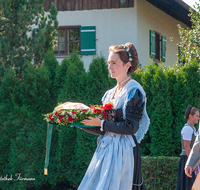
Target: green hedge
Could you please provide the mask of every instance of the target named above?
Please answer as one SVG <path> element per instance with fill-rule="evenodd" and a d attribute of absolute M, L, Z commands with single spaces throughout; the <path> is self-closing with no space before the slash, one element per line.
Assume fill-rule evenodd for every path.
<path fill-rule="evenodd" d="M 148 156 L 146 157 L 142 157 L 142 173 L 145 185 L 148 190 L 174 190 L 176 189 L 176 185 L 178 166 L 179 158 L 175 157 L 152 157 Z"/>

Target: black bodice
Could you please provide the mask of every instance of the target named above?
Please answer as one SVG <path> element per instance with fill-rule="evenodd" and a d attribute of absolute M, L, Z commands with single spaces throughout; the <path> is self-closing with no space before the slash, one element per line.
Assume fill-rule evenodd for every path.
<path fill-rule="evenodd" d="M 104 121 L 103 126 L 103 131 L 100 130 L 100 127 L 88 128 L 81 128 L 85 131 L 96 135 L 104 135 L 106 131 L 107 132 L 111 132 L 119 134 L 134 135 L 137 131 L 139 127 L 139 122 L 142 117 L 142 113 L 144 108 L 143 96 L 141 92 L 138 90 L 136 90 L 135 94 L 127 104 L 125 114 L 126 112 L 126 117 L 127 118 L 123 119 L 123 112 L 122 108 L 116 110 L 112 110 L 106 111 L 107 113 L 107 121 Z"/>

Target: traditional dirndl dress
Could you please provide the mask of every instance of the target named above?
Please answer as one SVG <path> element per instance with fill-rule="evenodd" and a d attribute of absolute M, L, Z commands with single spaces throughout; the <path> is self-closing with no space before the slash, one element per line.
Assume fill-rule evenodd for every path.
<path fill-rule="evenodd" d="M 133 172 L 134 168 L 133 149 L 134 142 L 131 135 L 123 135 L 111 133 L 107 133 L 101 140 L 94 154 L 86 173 L 78 189 L 79 190 L 131 190 L 132 188 Z"/>
<path fill-rule="evenodd" d="M 141 103 L 144 107 L 143 113 L 139 125 L 139 129 L 136 134 L 134 138 L 129 134 L 120 134 L 118 133 L 105 131 L 105 133 L 102 137 L 99 143 L 91 161 L 83 179 L 78 188 L 78 190 L 133 190 L 134 169 L 135 163 L 134 157 L 138 158 L 134 153 L 133 148 L 136 148 L 135 152 L 139 153 L 138 149 L 138 145 L 136 141 L 140 142 L 146 132 L 147 132 L 150 121 L 146 112 L 146 96 L 144 91 L 140 85 L 134 80 L 130 80 L 125 86 L 120 95 L 120 99 L 114 99 L 113 102 L 114 109 L 119 112 L 118 117 L 119 120 L 122 119 L 119 123 L 125 121 L 126 117 L 126 107 L 128 103 L 133 99 L 136 92 L 140 91 L 141 97 L 142 95 Z M 102 100 L 104 105 L 112 99 L 116 86 L 114 88 L 106 92 Z M 145 189 L 145 186 L 141 184 L 141 186 L 136 189 L 141 190 Z M 87 129 L 82 128 L 89 133 L 92 128 Z M 99 126 L 93 134 L 98 133 Z M 140 170 L 136 170 L 140 175 L 141 176 Z M 142 181 L 141 177 L 140 178 L 138 179 Z M 132 105 L 135 102 L 131 102 Z M 136 116 L 138 111 L 135 107 L 137 111 Z"/>

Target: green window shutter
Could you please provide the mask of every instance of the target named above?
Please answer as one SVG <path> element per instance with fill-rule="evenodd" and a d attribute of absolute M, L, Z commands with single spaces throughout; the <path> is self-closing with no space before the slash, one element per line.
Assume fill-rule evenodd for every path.
<path fill-rule="evenodd" d="M 151 58 L 155 58 L 155 32 L 151 30 L 150 31 L 150 56 Z"/>
<path fill-rule="evenodd" d="M 96 53 L 96 27 L 94 26 L 83 26 L 82 25 L 80 35 L 81 41 L 81 45 L 80 52 L 81 50 L 81 55 L 95 55 Z"/>
<path fill-rule="evenodd" d="M 166 60 L 166 37 L 165 36 L 161 36 L 161 59 L 164 63 Z"/>

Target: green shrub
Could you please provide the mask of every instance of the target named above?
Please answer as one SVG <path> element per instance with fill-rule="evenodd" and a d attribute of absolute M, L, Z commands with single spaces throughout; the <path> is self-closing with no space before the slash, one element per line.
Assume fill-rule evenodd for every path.
<path fill-rule="evenodd" d="M 56 96 L 57 97 L 58 97 L 60 93 L 61 88 L 62 89 L 65 82 L 65 81 L 69 67 L 70 62 L 69 58 L 64 58 L 61 63 L 61 65 L 58 65 L 55 71 L 55 81 L 53 85 L 55 87 L 53 88 L 57 90 L 55 92 Z"/>
<path fill-rule="evenodd" d="M 45 54 L 43 66 L 46 67 L 49 73 L 48 76 L 49 74 L 49 80 L 50 82 L 49 87 L 51 87 L 50 93 L 52 100 L 53 105 L 55 105 L 57 102 L 57 97 L 58 99 L 57 95 L 58 97 L 57 90 L 58 92 L 60 88 L 56 85 L 55 86 L 57 80 L 56 75 L 56 70 L 60 67 L 57 60 L 56 59 L 52 51 L 49 51 Z"/>
<path fill-rule="evenodd" d="M 1 136 L 0 141 L 0 150 L 1 154 L 0 159 L 0 172 L 1 174 L 8 173 L 7 168 L 8 164 L 8 160 L 10 152 L 10 147 L 11 139 L 15 139 L 16 138 L 16 134 L 20 126 L 20 122 L 21 122 L 19 118 L 20 112 L 21 100 L 20 93 L 21 95 L 21 90 L 19 86 L 19 81 L 14 75 L 14 71 L 13 69 L 9 69 L 7 73 L 4 76 L 1 81 L 0 92 L 0 122 L 1 120 L 0 128 L 0 132 Z"/>
<path fill-rule="evenodd" d="M 76 142 L 74 151 L 75 155 L 72 157 L 71 158 L 71 164 L 70 162 L 71 169 L 69 177 L 69 181 L 73 184 L 74 187 L 78 188 L 78 186 L 80 183 L 88 167 L 93 155 L 95 150 L 97 146 L 97 138 L 98 136 L 90 134 L 86 132 L 81 130 L 82 129 L 77 129 L 77 131 Z"/>
<path fill-rule="evenodd" d="M 199 67 L 200 69 L 200 64 L 194 61 L 193 61 L 189 64 L 187 64 L 179 69 L 177 72 L 177 81 L 173 86 L 172 98 L 173 98 L 172 104 L 173 106 L 172 112 L 174 116 L 174 123 L 173 128 L 175 129 L 174 136 L 174 142 L 176 146 L 175 152 L 175 156 L 181 153 L 181 130 L 184 125 L 187 122 L 184 118 L 184 114 L 187 107 L 190 103 L 193 107 L 198 107 L 196 108 L 200 109 L 200 98 L 199 100 L 200 94 L 200 87 L 199 83 L 200 79 L 200 73 Z"/>
<path fill-rule="evenodd" d="M 108 90 L 109 86 L 108 70 L 106 65 L 106 61 L 104 57 L 102 55 L 94 58 L 93 59 L 89 67 L 89 70 L 87 74 L 87 78 L 86 83 L 87 81 L 85 101 L 88 104 L 86 105 L 92 104 L 90 105 L 98 104 L 98 105 L 102 104 L 101 99 L 105 92 Z"/>
<path fill-rule="evenodd" d="M 176 183 L 177 179 L 178 169 L 179 158 L 175 157 L 153 157 L 147 156 L 149 157 L 142 157 L 142 163 L 141 161 L 142 167 L 142 173 L 144 182 L 146 186 L 147 190 L 167 190 L 167 189 L 171 190 L 176 189 Z"/>
<path fill-rule="evenodd" d="M 78 54 L 72 54 L 69 58 L 69 65 L 67 74 L 65 78 L 65 82 L 62 89 L 61 88 L 60 94 L 58 97 L 58 102 L 64 102 L 68 101 L 73 102 L 80 102 L 84 103 L 86 90 L 86 74 L 83 63 L 79 57 Z"/>
<path fill-rule="evenodd" d="M 172 122 L 172 114 L 170 98 L 169 91 L 169 84 L 167 80 L 167 76 L 162 66 L 155 66 L 154 69 L 155 69 L 155 73 L 151 81 L 150 82 L 151 86 L 150 90 L 153 98 L 151 102 L 150 103 L 151 110 L 150 114 L 151 122 L 149 131 L 151 140 L 150 149 L 152 157 L 153 156 L 163 156 L 161 155 L 170 156 L 174 152 L 174 148 L 172 136 L 173 136 L 173 129 L 171 128 Z M 165 139 L 165 141 L 162 140 Z"/>

